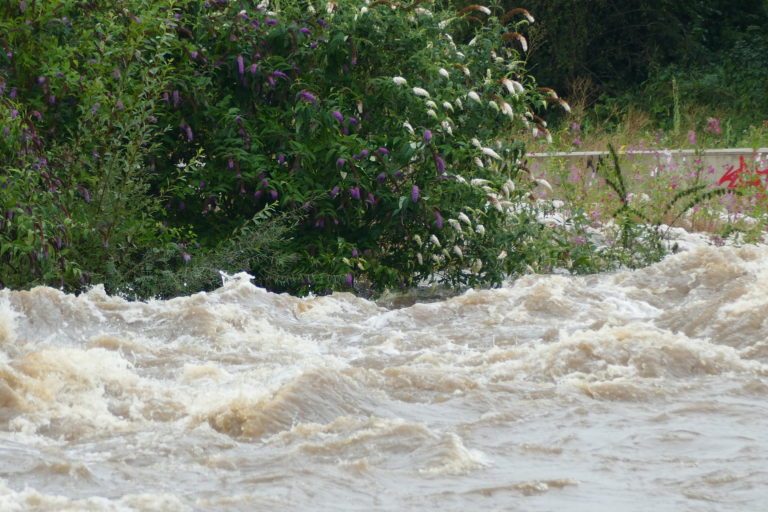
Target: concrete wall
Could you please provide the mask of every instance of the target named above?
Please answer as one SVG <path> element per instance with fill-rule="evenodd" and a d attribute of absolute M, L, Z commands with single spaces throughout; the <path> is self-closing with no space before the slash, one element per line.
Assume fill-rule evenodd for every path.
<path fill-rule="evenodd" d="M 619 151 L 620 164 L 629 164 L 635 167 L 639 165 L 648 167 L 649 172 L 655 169 L 661 169 L 673 172 L 677 169 L 691 169 L 699 158 L 705 168 L 713 167 L 714 173 L 703 173 L 718 180 L 729 166 L 738 167 L 740 157 L 744 156 L 748 163 L 756 162 L 761 169 L 768 168 L 768 148 L 760 148 L 756 151 L 750 148 L 728 148 L 726 149 L 711 149 L 697 150 L 687 149 L 665 150 L 647 150 Z M 567 163 L 583 168 L 595 166 L 600 157 L 610 164 L 610 156 L 608 151 L 585 151 L 575 152 L 527 153 L 526 158 L 530 169 L 534 175 L 545 173 L 547 162 L 552 159 L 563 160 Z"/>

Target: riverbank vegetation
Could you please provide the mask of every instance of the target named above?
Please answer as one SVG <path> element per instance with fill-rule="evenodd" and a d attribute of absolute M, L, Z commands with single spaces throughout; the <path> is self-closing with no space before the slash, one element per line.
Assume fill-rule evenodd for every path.
<path fill-rule="evenodd" d="M 576 78 L 557 80 L 557 66 L 545 71 L 535 56 L 553 43 L 558 20 L 539 26 L 530 11 L 513 6 L 422 2 L 259 2 L 218 0 L 12 1 L 0 6 L 0 45 L 0 160 L 0 285 L 18 288 L 44 284 L 75 291 L 96 283 L 133 298 L 166 297 L 213 288 L 220 283 L 219 272 L 247 271 L 261 287 L 296 293 L 354 290 L 362 294 L 405 288 L 429 279 L 455 286 L 491 286 L 520 273 L 560 268 L 579 273 L 646 264 L 659 260 L 665 251 L 660 227 L 630 203 L 616 166 L 608 166 L 602 176 L 606 217 L 596 219 L 585 204 L 560 205 L 578 194 L 555 198 L 551 182 L 525 166 L 526 149 L 549 137 L 572 143 L 574 123 L 599 125 L 587 112 L 608 108 L 610 101 L 595 103 L 587 92 L 573 107 L 551 85 L 575 92 Z M 711 198 L 721 193 L 692 189 L 679 204 Z M 599 122 L 609 127 L 610 115 Z"/>

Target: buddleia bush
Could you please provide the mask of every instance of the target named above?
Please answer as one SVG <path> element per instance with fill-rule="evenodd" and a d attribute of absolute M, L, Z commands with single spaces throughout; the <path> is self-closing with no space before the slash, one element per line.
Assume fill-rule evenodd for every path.
<path fill-rule="evenodd" d="M 200 241 L 216 240 L 266 205 L 276 203 L 285 208 L 306 207 L 307 215 L 284 248 L 296 254 L 296 271 L 328 276 L 297 284 L 300 289 L 320 291 L 359 282 L 374 289 L 407 286 L 431 276 L 455 284 L 496 283 L 536 256 L 525 252 L 526 243 L 542 230 L 522 204 L 529 185 L 521 179 L 519 162 L 525 148 L 517 137 L 531 127 L 533 111 L 547 106 L 547 97 L 536 89 L 521 60 L 528 13 L 520 9 L 507 13 L 476 5 L 462 11 L 430 9 L 428 4 L 347 1 L 336 4 L 283 3 L 279 12 L 245 2 L 192 3 L 173 16 L 179 32 L 174 83 L 163 94 L 161 116 L 167 125 L 165 158 L 155 162 L 160 175 L 170 174 L 193 155 L 205 155 L 206 166 L 184 168 L 185 187 L 178 188 L 171 202 L 171 222 L 197 225 Z"/>
<path fill-rule="evenodd" d="M 155 92 L 166 84 L 168 39 L 173 36 L 165 25 L 155 22 L 143 23 L 126 9 L 130 4 L 65 1 L 12 1 L 0 3 L 0 31 L 3 35 L 0 56 L 0 118 L 3 126 L 0 141 L 0 278 L 3 285 L 20 287 L 43 283 L 74 290 L 94 282 L 108 281 L 132 263 L 147 247 L 172 244 L 176 236 L 161 225 L 162 209 L 158 192 L 152 193 L 148 179 L 152 155 L 161 150 L 158 137 L 166 128 L 153 116 L 160 99 Z M 148 22 L 166 11 L 158 2 L 131 2 L 134 13 L 143 9 Z"/>
<path fill-rule="evenodd" d="M 0 62 L 0 113 L 8 122 L 2 143 L 3 255 L 4 275 L 35 275 L 34 281 L 77 287 L 87 276 L 145 295 L 165 295 L 214 286 L 213 265 L 251 272 L 260 284 L 300 293 L 355 288 L 377 291 L 436 279 L 454 285 L 491 285 L 528 268 L 551 268 L 568 251 L 543 223 L 532 193 L 537 181 L 523 168 L 524 139 L 531 131 L 547 132 L 535 114 L 548 107 L 568 107 L 551 89 L 539 88 L 524 66 L 525 30 L 534 19 L 523 9 L 505 10 L 474 5 L 458 10 L 417 1 L 410 4 L 382 1 L 305 2 L 285 1 L 275 6 L 251 1 L 194 0 L 50 1 L 8 3 L 0 8 L 2 28 L 8 35 Z M 260 225 L 251 223 L 266 207 L 276 214 L 294 212 L 279 238 L 261 245 L 253 237 Z"/>

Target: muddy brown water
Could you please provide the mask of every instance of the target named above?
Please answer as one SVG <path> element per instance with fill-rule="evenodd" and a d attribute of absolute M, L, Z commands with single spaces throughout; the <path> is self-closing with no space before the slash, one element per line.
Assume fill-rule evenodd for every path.
<path fill-rule="evenodd" d="M 76 297 L 47 287 L 24 291 L 0 290 L 0 511 L 46 510 L 129 511 L 402 511 L 561 511 L 760 511 L 768 509 L 768 247 L 696 247 L 644 269 L 582 277 L 555 275 L 523 277 L 502 287 L 393 310 L 347 294 L 301 299 L 260 290 L 240 275 L 214 291 L 166 301 L 129 302 L 97 288 Z"/>

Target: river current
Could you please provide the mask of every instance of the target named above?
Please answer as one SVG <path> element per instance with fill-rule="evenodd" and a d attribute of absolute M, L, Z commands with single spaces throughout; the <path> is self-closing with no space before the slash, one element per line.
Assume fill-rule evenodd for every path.
<path fill-rule="evenodd" d="M 768 248 L 697 246 L 643 269 L 587 276 L 539 275 L 522 277 L 499 289 L 466 292 L 455 297 L 394 308 L 342 293 L 305 299 L 270 293 L 252 285 L 245 274 L 230 278 L 218 290 L 165 301 L 132 302 L 105 294 L 100 286 L 78 296 L 43 287 L 27 291 L 0 290 L 0 511 L 408 511 L 764 511 L 768 505 Z"/>

